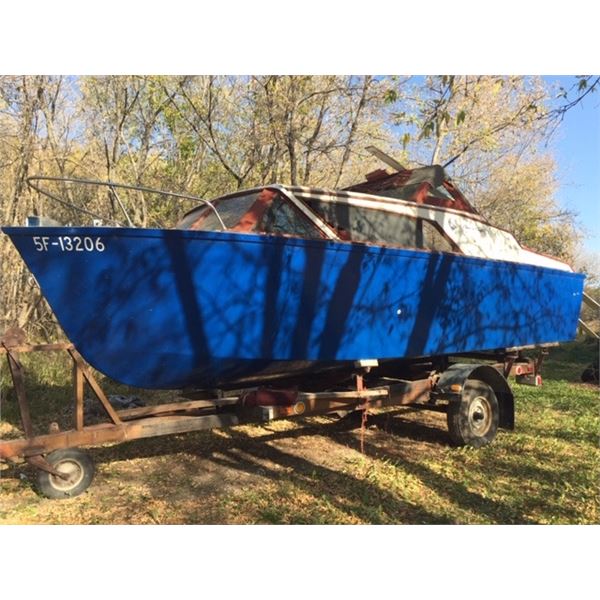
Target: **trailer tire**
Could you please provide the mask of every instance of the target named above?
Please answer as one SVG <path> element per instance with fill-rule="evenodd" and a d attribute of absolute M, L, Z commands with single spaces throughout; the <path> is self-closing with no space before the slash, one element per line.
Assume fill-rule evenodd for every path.
<path fill-rule="evenodd" d="M 447 420 L 449 433 L 453 443 L 460 446 L 466 445 L 477 448 L 487 445 L 492 442 L 496 435 L 499 423 L 499 405 L 496 395 L 491 387 L 483 381 L 472 379 L 465 382 L 460 400 L 449 404 L 447 412 Z"/>
<path fill-rule="evenodd" d="M 62 499 L 76 496 L 84 492 L 92 482 L 95 472 L 95 466 L 89 454 L 79 449 L 70 448 L 53 451 L 45 457 L 48 463 L 57 471 L 69 474 L 69 478 L 65 480 L 46 471 L 39 470 L 37 478 L 38 488 L 41 494 L 52 499 Z"/>

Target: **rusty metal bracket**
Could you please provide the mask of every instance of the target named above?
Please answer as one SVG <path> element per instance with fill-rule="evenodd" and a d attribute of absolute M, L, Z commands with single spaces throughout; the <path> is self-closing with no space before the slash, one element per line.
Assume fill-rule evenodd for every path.
<path fill-rule="evenodd" d="M 546 357 L 549 353 L 549 350 L 545 348 L 540 348 L 537 356 L 534 363 L 535 375 L 539 375 L 541 371 L 542 365 Z"/>
<path fill-rule="evenodd" d="M 83 429 L 83 380 L 79 378 L 82 376 L 88 384 L 112 421 L 116 425 L 122 425 L 122 421 L 95 379 L 91 371 L 84 362 L 80 354 L 73 348 L 68 348 L 68 352 L 74 363 L 74 367 L 77 373 L 75 380 L 77 409 L 76 410 L 76 420 L 78 430 L 80 425 Z"/>
<path fill-rule="evenodd" d="M 368 412 L 369 404 L 367 400 L 362 404 L 357 407 L 362 410 L 361 421 L 361 432 L 360 443 L 361 453 L 364 454 L 364 441 L 368 416 Z M 366 390 L 363 373 L 355 374 L 356 390 L 359 394 Z"/>
<path fill-rule="evenodd" d="M 517 356 L 513 354 L 510 354 L 505 357 L 503 372 L 504 377 L 507 379 L 510 374 L 517 357 Z"/>
<path fill-rule="evenodd" d="M 73 361 L 73 383 L 75 403 L 75 427 L 77 431 L 82 431 L 84 426 L 84 379 L 83 374 L 77 362 Z"/>
<path fill-rule="evenodd" d="M 26 394 L 23 372 L 23 368 L 18 359 L 18 355 L 10 349 L 2 341 L 2 345 L 6 351 L 9 369 L 17 398 L 23 429 L 27 438 L 33 438 L 33 431 L 29 408 L 29 404 Z"/>

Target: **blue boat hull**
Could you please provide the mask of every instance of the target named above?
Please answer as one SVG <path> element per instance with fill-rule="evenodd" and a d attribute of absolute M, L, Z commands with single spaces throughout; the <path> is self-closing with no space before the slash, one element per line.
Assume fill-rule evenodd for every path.
<path fill-rule="evenodd" d="M 109 228 L 9 228 L 5 229 L 38 283 L 68 337 L 91 365 L 113 379 L 138 387 L 174 389 L 210 387 L 264 372 L 283 371 L 296 361 L 329 366 L 359 359 L 390 359 L 452 354 L 570 340 L 576 333 L 584 277 L 578 274 L 527 265 L 430 252 L 325 241 L 219 232 Z"/>

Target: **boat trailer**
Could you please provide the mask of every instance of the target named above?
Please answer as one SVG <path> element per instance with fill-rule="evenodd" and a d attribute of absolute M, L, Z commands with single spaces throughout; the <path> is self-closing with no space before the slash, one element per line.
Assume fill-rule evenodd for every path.
<path fill-rule="evenodd" d="M 27 344 L 21 330 L 11 329 L 0 338 L 0 353 L 6 355 L 18 405 L 24 438 L 0 440 L 0 461 L 19 464 L 24 461 L 38 469 L 38 488 L 42 495 L 51 498 L 64 498 L 78 495 L 88 488 L 94 476 L 94 464 L 89 454 L 79 448 L 174 434 L 303 416 L 335 414 L 341 417 L 359 416 L 362 426 L 361 449 L 368 412 L 374 409 L 405 405 L 446 412 L 450 437 L 454 444 L 478 447 L 488 444 L 494 439 L 498 428 L 514 429 L 514 399 L 506 378 L 512 374 L 522 383 L 540 385 L 539 369 L 542 355 L 535 361 L 523 357 L 520 351 L 506 352 L 501 357 L 484 356 L 494 363 L 447 363 L 443 370 L 422 370 L 406 379 L 370 376 L 371 368 L 377 368 L 377 361 L 357 361 L 351 383 L 325 391 L 301 391 L 297 389 L 257 388 L 231 391 L 195 392 L 184 395 L 183 401 L 118 410 L 113 406 L 89 367 L 72 343 Z M 67 352 L 72 361 L 74 411 L 73 428 L 62 432 L 56 422 L 50 423 L 47 434 L 34 434 L 24 379 L 24 369 L 19 359 L 20 354 L 30 352 Z M 84 408 L 86 384 L 102 408 L 107 422 L 86 425 Z"/>

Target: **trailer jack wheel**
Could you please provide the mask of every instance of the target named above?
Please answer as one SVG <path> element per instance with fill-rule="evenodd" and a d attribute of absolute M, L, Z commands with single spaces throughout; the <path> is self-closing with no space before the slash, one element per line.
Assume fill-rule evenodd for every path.
<path fill-rule="evenodd" d="M 496 435 L 499 422 L 499 405 L 495 394 L 491 387 L 483 381 L 475 380 L 469 380 L 465 383 L 460 401 L 450 403 L 448 407 L 447 418 L 448 427 L 451 439 L 457 445 L 467 445 L 477 448 L 484 446 L 492 442 Z"/>
<path fill-rule="evenodd" d="M 57 471 L 65 476 L 64 478 L 43 470 L 38 471 L 37 481 L 39 490 L 46 497 L 54 499 L 62 499 L 77 496 L 86 490 L 92 482 L 95 472 L 94 464 L 89 454 L 79 449 L 71 448 L 51 452 L 45 457 L 47 462 Z"/>

